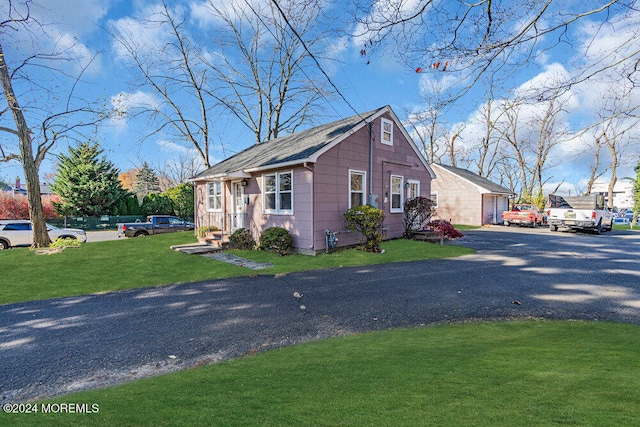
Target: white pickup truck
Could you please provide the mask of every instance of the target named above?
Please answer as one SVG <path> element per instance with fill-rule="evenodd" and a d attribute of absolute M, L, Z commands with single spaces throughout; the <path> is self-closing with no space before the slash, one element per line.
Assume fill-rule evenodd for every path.
<path fill-rule="evenodd" d="M 567 196 L 549 195 L 548 223 L 551 232 L 563 229 L 592 230 L 599 234 L 603 231 L 611 231 L 613 224 L 613 219 L 611 210 L 606 206 L 603 193 L 600 193 L 587 196 Z"/>

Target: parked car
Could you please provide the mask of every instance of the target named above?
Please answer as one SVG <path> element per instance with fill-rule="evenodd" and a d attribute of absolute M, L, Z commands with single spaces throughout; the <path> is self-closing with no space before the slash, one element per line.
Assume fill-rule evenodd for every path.
<path fill-rule="evenodd" d="M 0 220 L 0 250 L 18 246 L 30 246 L 33 242 L 32 223 L 28 220 Z M 53 241 L 60 238 L 74 238 L 81 242 L 86 242 L 87 238 L 85 231 L 80 229 L 63 228 L 59 228 L 46 223 L 47 230 L 50 238 Z"/>
<path fill-rule="evenodd" d="M 147 217 L 147 222 L 121 223 L 117 223 L 118 231 L 117 235 L 119 239 L 121 236 L 129 237 L 138 237 L 171 232 L 194 230 L 195 226 L 194 224 L 183 220 L 177 217 L 164 215 L 151 215 Z"/>
<path fill-rule="evenodd" d="M 509 226 L 512 224 L 525 225 L 535 227 L 543 224 L 544 220 L 542 211 L 534 204 L 515 204 L 510 211 L 506 211 L 502 212 L 502 221 L 505 226 Z"/>
<path fill-rule="evenodd" d="M 550 231 L 567 230 L 571 229 L 580 230 L 592 230 L 599 234 L 603 231 L 611 231 L 613 226 L 613 212 L 605 205 L 605 198 L 603 192 L 586 196 L 562 196 L 551 194 L 549 196 L 548 222 Z"/>
<path fill-rule="evenodd" d="M 625 216 L 626 217 L 617 217 L 613 219 L 613 224 L 616 225 L 626 225 L 630 224 L 631 221 Z"/>

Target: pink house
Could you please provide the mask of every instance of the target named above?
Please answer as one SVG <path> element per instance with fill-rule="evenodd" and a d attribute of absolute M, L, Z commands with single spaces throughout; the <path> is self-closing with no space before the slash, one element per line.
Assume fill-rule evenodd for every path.
<path fill-rule="evenodd" d="M 403 204 L 406 199 L 418 196 L 430 197 L 434 173 L 390 107 L 386 106 L 375 110 L 255 145 L 213 166 L 191 179 L 195 186 L 195 228 L 211 225 L 230 233 L 239 228 L 249 229 L 257 240 L 264 229 L 273 226 L 285 227 L 292 234 L 294 247 L 299 253 L 314 254 L 326 250 L 328 233 L 337 233 L 339 247 L 358 243 L 359 236 L 347 232 L 343 215 L 350 207 L 368 203 L 381 209 L 386 213 L 385 226 L 388 238 L 402 237 Z"/>

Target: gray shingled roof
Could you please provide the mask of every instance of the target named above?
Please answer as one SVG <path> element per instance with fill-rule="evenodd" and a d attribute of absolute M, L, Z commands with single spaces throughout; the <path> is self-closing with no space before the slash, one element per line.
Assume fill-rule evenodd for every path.
<path fill-rule="evenodd" d="M 467 180 L 491 193 L 500 194 L 510 195 L 515 194 L 510 190 L 466 169 L 440 164 L 435 164 L 438 166 L 462 178 Z"/>
<path fill-rule="evenodd" d="M 296 133 L 254 145 L 220 162 L 192 178 L 193 181 L 222 176 L 247 170 L 259 168 L 276 167 L 281 164 L 301 163 L 307 160 L 314 154 L 344 135 L 349 131 L 371 117 L 387 107 L 382 107 L 365 113 L 329 123 Z"/>

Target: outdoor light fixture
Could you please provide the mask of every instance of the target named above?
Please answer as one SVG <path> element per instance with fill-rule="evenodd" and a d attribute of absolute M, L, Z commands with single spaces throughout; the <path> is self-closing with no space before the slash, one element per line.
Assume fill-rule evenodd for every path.
<path fill-rule="evenodd" d="M 245 187 L 248 186 L 248 180 L 244 179 L 241 182 L 241 186 Z"/>

